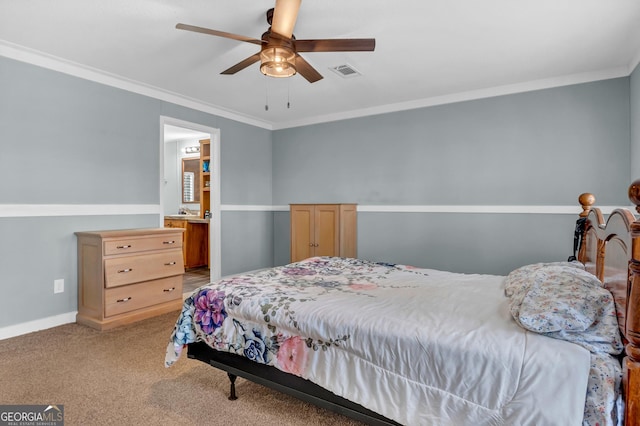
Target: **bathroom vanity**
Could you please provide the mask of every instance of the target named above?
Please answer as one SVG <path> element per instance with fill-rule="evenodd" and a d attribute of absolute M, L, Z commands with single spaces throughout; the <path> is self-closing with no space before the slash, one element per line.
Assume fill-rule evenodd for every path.
<path fill-rule="evenodd" d="M 184 229 L 182 250 L 183 248 L 184 265 L 187 269 L 205 266 L 209 267 L 209 219 L 205 219 L 201 218 L 197 215 L 170 215 L 164 217 L 164 228 L 179 228 Z"/>

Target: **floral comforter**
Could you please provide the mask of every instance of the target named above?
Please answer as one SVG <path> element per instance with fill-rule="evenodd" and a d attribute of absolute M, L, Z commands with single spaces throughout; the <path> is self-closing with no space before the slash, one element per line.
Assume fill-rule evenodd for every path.
<path fill-rule="evenodd" d="M 352 259 L 319 257 L 255 273 L 236 276 L 202 287 L 186 299 L 167 349 L 165 365 L 176 363 L 187 343 L 202 341 L 216 349 L 242 355 L 253 360 L 302 377 L 402 424 L 475 425 L 581 425 L 590 366 L 590 352 L 580 346 L 525 330 L 512 319 L 504 292 L 504 276 L 460 274 Z"/>

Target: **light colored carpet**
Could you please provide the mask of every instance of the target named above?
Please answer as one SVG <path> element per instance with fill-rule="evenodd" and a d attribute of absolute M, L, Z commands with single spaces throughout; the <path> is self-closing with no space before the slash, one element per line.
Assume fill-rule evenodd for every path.
<path fill-rule="evenodd" d="M 179 312 L 175 312 L 109 331 L 101 332 L 76 324 L 70 324 L 0 341 L 0 404 L 64 404 L 65 425 L 258 425 L 262 426 L 313 425 L 362 425 L 360 423 L 240 378 L 236 382 L 239 400 L 228 401 L 229 382 L 226 373 L 195 360 L 188 359 L 185 355 L 171 368 L 164 368 L 165 349 Z"/>

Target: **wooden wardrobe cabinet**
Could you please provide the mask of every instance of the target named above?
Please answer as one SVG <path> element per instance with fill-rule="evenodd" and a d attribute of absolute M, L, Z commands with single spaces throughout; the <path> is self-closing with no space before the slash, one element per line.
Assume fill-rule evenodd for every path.
<path fill-rule="evenodd" d="M 357 257 L 357 215 L 356 204 L 290 204 L 291 243 L 290 247 L 291 263 L 315 256 L 326 256 Z"/>
<path fill-rule="evenodd" d="M 153 228 L 107 231 L 77 232 L 78 246 L 78 307 L 77 322 L 100 330 L 108 329 L 179 309 L 182 305 L 182 286 L 184 270 L 182 245 L 184 229 Z"/>

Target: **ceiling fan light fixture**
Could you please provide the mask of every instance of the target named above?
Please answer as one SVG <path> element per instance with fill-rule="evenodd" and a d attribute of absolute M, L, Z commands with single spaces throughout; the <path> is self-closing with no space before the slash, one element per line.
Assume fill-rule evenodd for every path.
<path fill-rule="evenodd" d="M 292 50 L 285 47 L 267 47 L 262 50 L 260 54 L 261 65 L 259 70 L 265 75 L 279 78 L 286 77 L 290 77 L 296 74 L 297 72 L 295 65 L 295 54 Z"/>

